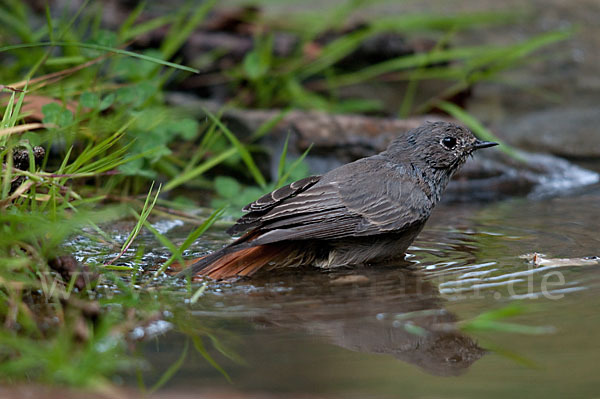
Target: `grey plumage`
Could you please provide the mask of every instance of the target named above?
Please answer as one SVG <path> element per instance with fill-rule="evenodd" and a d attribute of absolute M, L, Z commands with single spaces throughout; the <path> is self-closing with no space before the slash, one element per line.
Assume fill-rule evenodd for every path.
<path fill-rule="evenodd" d="M 201 260 L 183 272 L 196 274 L 212 267 L 219 255 L 231 254 L 238 250 L 261 246 L 279 247 L 286 254 L 285 265 L 295 262 L 311 263 L 321 267 L 330 267 L 383 261 L 403 256 L 404 252 L 422 228 L 442 194 L 450 178 L 474 150 L 496 144 L 479 141 L 468 129 L 450 123 L 436 122 L 426 124 L 398 137 L 382 153 L 341 166 L 321 176 L 314 176 L 303 179 L 269 193 L 243 208 L 248 213 L 227 231 L 231 234 L 246 233 L 225 248 Z"/>

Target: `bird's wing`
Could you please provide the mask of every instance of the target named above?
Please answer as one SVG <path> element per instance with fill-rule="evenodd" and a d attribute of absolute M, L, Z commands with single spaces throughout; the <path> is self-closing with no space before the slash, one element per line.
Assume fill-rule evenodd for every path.
<path fill-rule="evenodd" d="M 235 235 L 241 233 L 259 225 L 261 217 L 267 212 L 275 207 L 283 201 L 292 197 L 306 190 L 320 180 L 321 176 L 310 176 L 279 188 L 271 192 L 266 194 L 255 201 L 245 206 L 241 211 L 248 212 L 243 216 L 231 227 L 226 231 L 231 235 Z"/>
<path fill-rule="evenodd" d="M 427 193 L 427 189 L 414 178 L 400 170 L 393 168 L 389 168 L 378 171 L 375 178 L 365 175 L 359 176 L 353 184 L 347 185 L 340 185 L 339 189 L 342 200 L 348 209 L 362 217 L 362 221 L 356 227 L 356 236 L 376 234 L 381 232 L 400 231 L 418 222 L 424 222 L 429 216 L 434 205 L 434 200 Z"/>
<path fill-rule="evenodd" d="M 399 232 L 418 222 L 424 222 L 430 214 L 433 204 L 422 188 L 407 176 L 405 172 L 392 165 L 378 163 L 374 169 L 353 166 L 350 171 L 365 172 L 340 174 L 344 179 L 329 179 L 314 185 L 292 197 L 285 199 L 260 216 L 255 231 L 260 231 L 259 235 L 253 242 L 258 245 L 286 240 L 321 239 L 335 239 L 347 237 L 366 236 L 388 232 Z"/>

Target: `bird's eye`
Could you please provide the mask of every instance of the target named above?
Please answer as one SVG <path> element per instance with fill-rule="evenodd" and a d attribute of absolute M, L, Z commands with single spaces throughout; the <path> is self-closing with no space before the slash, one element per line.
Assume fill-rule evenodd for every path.
<path fill-rule="evenodd" d="M 447 149 L 450 150 L 454 149 L 457 143 L 457 142 L 456 138 L 448 136 L 449 137 L 446 137 L 441 140 L 441 144 Z"/>

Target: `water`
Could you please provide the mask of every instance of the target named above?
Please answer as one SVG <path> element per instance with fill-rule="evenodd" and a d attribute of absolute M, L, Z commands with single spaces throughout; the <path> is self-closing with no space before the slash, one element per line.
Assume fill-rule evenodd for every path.
<path fill-rule="evenodd" d="M 571 196 L 538 199 L 516 199 L 484 205 L 440 205 L 411 249 L 406 264 L 382 268 L 337 271 L 333 273 L 297 271 L 269 275 L 233 284 L 210 284 L 196 305 L 180 305 L 173 320 L 177 328 L 141 347 L 149 365 L 144 374 L 146 381 L 155 381 L 179 358 L 191 336 L 201 339 L 209 354 L 230 378 L 231 382 L 191 346 L 181 367 L 163 388 L 164 392 L 238 394 L 242 397 L 276 397 L 284 393 L 309 397 L 380 398 L 403 397 L 503 397 L 508 395 L 558 397 L 593 397 L 600 392 L 597 364 L 600 359 L 600 345 L 596 339 L 600 330 L 600 265 L 535 268 L 519 256 L 537 251 L 551 258 L 578 258 L 600 254 L 600 186 L 596 185 Z M 501 321 L 542 328 L 547 333 L 534 335 L 478 329 L 467 333 L 457 330 L 456 325 L 491 310 L 518 303 L 522 313 Z M 196 244 L 189 254 L 219 247 L 227 237 L 218 231 Z M 184 236 L 185 228 L 178 227 L 170 233 Z M 343 283 L 349 274 L 356 283 Z"/>

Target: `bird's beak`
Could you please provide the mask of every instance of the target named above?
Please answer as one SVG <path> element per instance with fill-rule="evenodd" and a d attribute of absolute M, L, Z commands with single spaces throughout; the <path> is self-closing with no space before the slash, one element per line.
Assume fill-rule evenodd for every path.
<path fill-rule="evenodd" d="M 478 140 L 473 144 L 473 150 L 477 150 L 479 149 L 491 147 L 498 145 L 500 143 L 486 141 Z"/>

